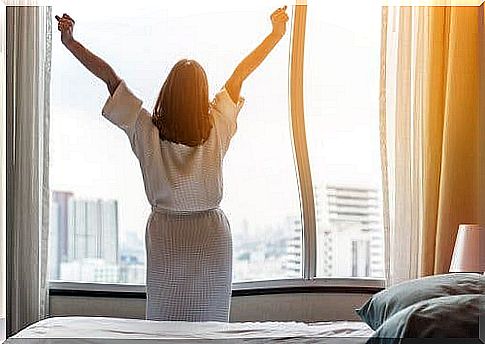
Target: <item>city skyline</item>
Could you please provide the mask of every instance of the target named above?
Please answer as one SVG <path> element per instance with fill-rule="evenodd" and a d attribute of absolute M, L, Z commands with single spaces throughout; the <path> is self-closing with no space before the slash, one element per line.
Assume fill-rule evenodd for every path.
<path fill-rule="evenodd" d="M 382 202 L 377 189 L 326 184 L 322 184 L 314 188 L 316 202 L 317 230 L 317 277 L 383 277 L 383 231 L 381 218 Z M 91 219 L 87 212 L 83 212 L 84 221 L 75 221 L 73 209 L 86 208 L 90 204 L 117 204 L 117 200 L 79 199 L 71 192 L 63 192 L 53 191 L 53 200 L 51 211 L 51 247 L 62 248 L 61 242 L 67 237 L 67 249 L 55 252 L 51 248 L 50 257 L 58 255 L 57 259 L 50 259 L 51 279 L 59 271 L 58 280 L 143 284 L 145 277 L 145 242 L 134 237 L 118 250 L 119 237 L 111 237 L 110 243 L 116 243 L 116 258 L 102 250 L 113 251 L 106 245 L 100 250 L 92 249 L 100 246 L 96 239 L 104 229 L 99 226 L 87 231 L 86 224 L 96 224 L 106 213 L 91 212 Z M 248 235 L 247 229 L 250 225 L 250 219 L 245 219 L 245 227 L 233 233 L 233 278 L 235 282 L 301 277 L 302 261 L 302 223 L 300 217 L 288 216 L 282 222 L 275 222 L 271 228 L 265 228 L 265 236 Z M 95 235 L 87 236 L 84 241 L 79 242 L 79 236 L 71 234 L 80 230 L 84 232 L 90 232 Z M 63 230 L 57 226 L 67 216 L 67 223 L 77 224 L 80 228 L 68 226 Z M 80 256 L 73 248 L 79 245 L 86 245 Z M 68 205 L 64 211 L 60 203 Z M 63 236 L 58 234 L 68 232 Z"/>

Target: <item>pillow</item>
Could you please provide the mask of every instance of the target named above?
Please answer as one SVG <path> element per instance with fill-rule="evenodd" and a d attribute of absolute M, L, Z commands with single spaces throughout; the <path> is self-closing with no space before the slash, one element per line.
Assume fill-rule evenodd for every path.
<path fill-rule="evenodd" d="M 361 308 L 356 310 L 357 314 L 373 329 L 375 330 L 388 318 L 399 311 L 409 306 L 421 301 L 444 296 L 468 294 L 482 294 L 485 288 L 485 282 L 483 276 L 477 273 L 455 273 L 449 274 L 430 276 L 418 279 L 403 282 L 390 287 L 372 296 Z"/>
<path fill-rule="evenodd" d="M 367 344 L 374 344 L 399 342 L 399 340 L 391 340 L 399 338 L 479 338 L 479 321 L 480 311 L 483 315 L 484 307 L 485 295 L 474 295 L 458 295 L 435 298 L 419 302 L 404 309 L 396 313 L 384 322 L 367 342 Z"/>

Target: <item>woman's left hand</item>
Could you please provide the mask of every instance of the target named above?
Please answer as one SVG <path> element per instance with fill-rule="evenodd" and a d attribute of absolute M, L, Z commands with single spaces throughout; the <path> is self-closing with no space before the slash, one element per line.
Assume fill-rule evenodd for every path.
<path fill-rule="evenodd" d="M 55 17 L 58 21 L 58 29 L 61 33 L 61 40 L 64 45 L 66 45 L 73 41 L 73 30 L 75 22 L 70 16 L 64 13 L 62 18 L 57 15 Z"/>
<path fill-rule="evenodd" d="M 273 34 L 275 34 L 279 37 L 283 37 L 286 31 L 286 23 L 289 19 L 287 13 L 286 15 L 286 10 L 287 6 L 285 5 L 284 7 L 280 8 L 273 12 L 271 16 L 271 20 L 273 28 Z"/>

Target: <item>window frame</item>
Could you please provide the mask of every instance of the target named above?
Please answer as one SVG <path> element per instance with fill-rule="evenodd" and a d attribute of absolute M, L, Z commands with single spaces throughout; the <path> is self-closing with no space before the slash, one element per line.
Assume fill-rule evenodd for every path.
<path fill-rule="evenodd" d="M 299 191 L 302 226 L 302 247 L 301 278 L 270 280 L 263 280 L 233 283 L 233 296 L 245 296 L 249 295 L 315 291 L 320 292 L 361 293 L 374 293 L 384 288 L 385 283 L 383 278 L 354 277 L 339 277 L 317 278 L 317 232 L 315 202 L 305 128 L 303 79 L 307 4 L 295 4 L 292 17 L 292 27 L 290 40 L 289 73 L 289 110 L 290 114 L 294 161 Z M 145 298 L 145 285 L 84 282 L 48 281 L 51 295 L 62 296 L 101 296 Z"/>
<path fill-rule="evenodd" d="M 302 219 L 302 265 L 301 269 L 304 280 L 312 279 L 316 278 L 317 262 L 317 245 L 315 201 L 313 191 L 313 185 L 306 136 L 304 110 L 304 61 L 306 20 L 307 5 L 296 5 L 293 14 L 293 28 L 291 36 L 290 89 L 290 106 L 291 126 L 296 167 L 300 198 L 300 203 Z"/>
<path fill-rule="evenodd" d="M 373 294 L 384 289 L 385 285 L 384 279 L 351 277 L 352 278 L 335 278 L 297 279 L 269 280 L 232 283 L 232 297 L 264 295 L 273 294 L 304 293 L 344 293 Z M 51 281 L 49 283 L 50 296 L 100 297 L 123 298 L 146 299 L 146 286 L 141 284 L 124 284 L 81 282 Z"/>

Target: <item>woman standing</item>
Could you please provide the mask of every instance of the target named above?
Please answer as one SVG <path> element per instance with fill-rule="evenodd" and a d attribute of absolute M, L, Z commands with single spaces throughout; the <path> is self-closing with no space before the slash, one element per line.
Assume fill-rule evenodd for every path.
<path fill-rule="evenodd" d="M 184 59 L 174 65 L 163 85 L 152 113 L 148 112 L 141 101 L 107 63 L 87 49 L 73 37 L 74 20 L 68 15 L 56 16 L 63 44 L 88 70 L 105 82 L 110 94 L 102 110 L 102 115 L 123 130 L 127 135 L 141 168 L 147 197 L 152 207 L 146 230 L 147 270 L 147 293 L 146 320 L 196 321 L 229 321 L 232 275 L 232 243 L 230 227 L 227 218 L 219 206 L 222 196 L 222 163 L 231 139 L 235 133 L 237 116 L 245 101 L 240 92 L 243 82 L 262 62 L 285 34 L 288 18 L 285 5 L 271 14 L 272 32 L 237 67 L 213 100 L 209 102 L 207 77 L 203 68 L 196 61 Z"/>

